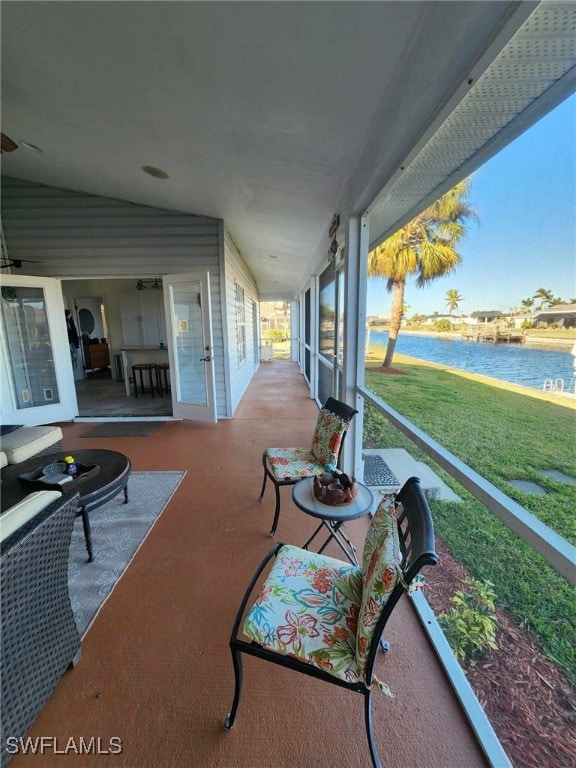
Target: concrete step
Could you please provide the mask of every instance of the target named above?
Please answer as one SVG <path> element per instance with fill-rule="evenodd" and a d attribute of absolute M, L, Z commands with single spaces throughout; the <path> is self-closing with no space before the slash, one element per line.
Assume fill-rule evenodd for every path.
<path fill-rule="evenodd" d="M 417 475 L 421 481 L 428 498 L 433 498 L 445 501 L 450 501 L 461 502 L 462 500 L 430 467 L 422 462 L 416 462 L 419 468 Z M 429 480 L 423 479 L 427 476 Z"/>
<path fill-rule="evenodd" d="M 385 493 L 392 493 L 398 491 L 409 478 L 414 476 L 419 478 L 423 489 L 428 497 L 450 501 L 462 501 L 459 497 L 450 489 L 432 469 L 422 462 L 418 462 L 412 458 L 408 452 L 403 449 L 367 449 L 363 451 L 363 455 L 373 455 L 381 457 L 388 468 L 395 477 L 397 482 L 390 481 L 388 485 L 373 485 L 365 481 L 370 488 Z"/>

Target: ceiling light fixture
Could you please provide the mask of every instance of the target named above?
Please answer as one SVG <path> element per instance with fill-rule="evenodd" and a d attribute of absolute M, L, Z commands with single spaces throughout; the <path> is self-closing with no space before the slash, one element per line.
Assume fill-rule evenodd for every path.
<path fill-rule="evenodd" d="M 142 167 L 142 170 L 147 174 L 153 177 L 158 179 L 165 180 L 169 178 L 169 174 L 165 171 L 156 167 L 147 165 Z"/>
<path fill-rule="evenodd" d="M 334 214 L 334 215 L 329 228 L 329 236 L 331 239 L 335 237 L 337 231 L 340 223 L 340 214 Z"/>
<path fill-rule="evenodd" d="M 328 263 L 331 263 L 335 261 L 336 254 L 337 254 L 340 247 L 336 236 L 340 222 L 340 218 L 339 214 L 335 214 L 330 225 L 329 232 L 329 236 L 331 240 L 330 246 L 327 252 Z"/>
<path fill-rule="evenodd" d="M 147 289 L 161 290 L 163 288 L 161 278 L 151 278 L 149 279 L 139 279 L 136 284 L 136 289 L 139 291 Z"/>

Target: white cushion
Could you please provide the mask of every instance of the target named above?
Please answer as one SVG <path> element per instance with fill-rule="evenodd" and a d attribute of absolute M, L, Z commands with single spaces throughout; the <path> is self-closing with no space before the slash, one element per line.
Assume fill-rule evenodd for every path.
<path fill-rule="evenodd" d="M 24 426 L 1 437 L 0 442 L 1 449 L 5 452 L 8 463 L 11 464 L 19 463 L 28 459 L 62 439 L 63 435 L 60 427 L 50 426 L 40 426 L 32 427 Z"/>
<path fill-rule="evenodd" d="M 0 451 L 0 468 L 1 468 L 5 467 L 8 463 L 8 461 L 6 455 L 4 451 Z"/>
<path fill-rule="evenodd" d="M 62 494 L 58 491 L 41 490 L 32 493 L 0 515 L 0 541 L 3 541 L 52 503 L 59 498 L 62 498 Z"/>

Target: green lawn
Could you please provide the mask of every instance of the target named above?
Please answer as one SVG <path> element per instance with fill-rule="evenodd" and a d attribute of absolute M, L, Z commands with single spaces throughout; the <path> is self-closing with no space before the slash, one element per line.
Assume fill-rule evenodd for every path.
<path fill-rule="evenodd" d="M 394 362 L 409 375 L 386 375 L 367 369 L 366 382 L 368 388 L 504 492 L 572 543 L 576 543 L 576 486 L 551 480 L 539 474 L 538 469 L 556 469 L 576 479 L 576 412 L 573 408 L 504 389 L 426 364 Z M 367 447 L 404 447 L 416 458 L 431 465 L 462 499 L 463 503 L 431 502 L 437 530 L 453 553 L 477 578 L 489 580 L 494 584 L 498 603 L 537 636 L 544 652 L 561 666 L 573 679 L 576 675 L 576 591 L 538 555 L 404 437 L 373 409 L 366 408 L 364 438 Z M 507 484 L 510 479 L 532 480 L 547 490 L 545 496 L 524 493 Z"/>

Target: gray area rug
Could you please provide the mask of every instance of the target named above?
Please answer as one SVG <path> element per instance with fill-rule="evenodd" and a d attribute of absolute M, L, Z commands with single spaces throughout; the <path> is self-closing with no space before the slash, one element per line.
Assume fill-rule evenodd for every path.
<path fill-rule="evenodd" d="M 107 422 L 97 426 L 80 436 L 82 438 L 99 438 L 122 437 L 146 437 L 152 434 L 165 424 L 165 421 L 147 421 L 137 422 L 126 421 L 124 422 Z"/>
<path fill-rule="evenodd" d="M 124 494 L 120 493 L 116 498 L 90 513 L 90 518 L 95 562 L 88 563 L 81 517 L 76 518 L 72 536 L 69 560 L 69 586 L 73 611 L 80 635 L 83 637 L 99 611 L 171 498 L 186 473 L 181 471 L 165 471 L 161 472 L 135 472 L 130 475 L 128 486 L 129 503 L 124 505 Z"/>

